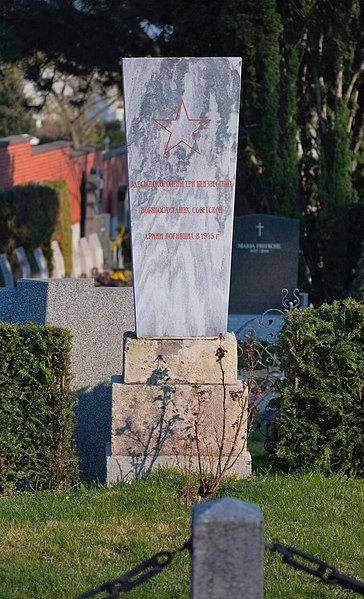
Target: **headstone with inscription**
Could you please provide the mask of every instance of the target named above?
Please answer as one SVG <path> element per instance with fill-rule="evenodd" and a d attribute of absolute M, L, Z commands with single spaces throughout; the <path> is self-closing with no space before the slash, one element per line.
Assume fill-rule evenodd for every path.
<path fill-rule="evenodd" d="M 12 271 L 6 254 L 0 254 L 0 268 L 4 286 L 7 287 L 13 288 L 14 286 L 14 279 Z"/>
<path fill-rule="evenodd" d="M 228 303 L 231 257 L 231 247 L 237 152 L 241 58 L 189 58 L 145 59 L 123 59 L 123 73 L 127 140 L 134 285 L 137 335 L 171 337 L 215 336 L 227 330 Z"/>
<path fill-rule="evenodd" d="M 282 309 L 282 289 L 286 289 L 291 295 L 297 286 L 299 251 L 299 220 L 259 214 L 237 217 L 234 223 L 233 246 L 230 299 L 229 313 L 234 314 L 260 314 L 268 309 L 275 308 Z"/>
<path fill-rule="evenodd" d="M 24 247 L 20 246 L 14 249 L 14 253 L 16 257 L 21 270 L 21 274 L 22 278 L 31 278 L 31 270 L 30 266 Z"/>
<path fill-rule="evenodd" d="M 57 241 L 52 241 L 51 246 L 53 254 L 53 270 L 52 279 L 61 279 L 65 277 L 65 268 L 64 259 L 59 245 Z"/>
<path fill-rule="evenodd" d="M 251 473 L 249 453 L 240 446 L 246 435 L 246 420 L 243 424 L 237 443 L 233 443 L 235 424 L 242 413 L 241 404 L 233 399 L 237 393 L 244 403 L 246 398 L 242 382 L 237 379 L 237 346 L 235 336 L 226 332 L 227 326 L 240 91 L 241 58 L 148 58 L 123 60 L 123 75 L 126 121 L 134 294 L 137 337 L 125 339 L 123 383 L 113 383 L 111 442 L 107 461 L 108 481 L 112 482 L 139 475 L 157 465 L 176 466 L 179 458 L 197 468 L 199 462 L 208 470 L 221 447 L 216 439 L 224 431 L 224 440 L 220 455 L 223 461 L 234 455 L 232 473 L 244 475 Z M 199 453 L 191 440 L 199 406 L 204 415 L 200 417 L 202 442 Z M 222 351 L 224 355 L 225 387 L 222 383 L 221 372 L 216 356 Z M 223 410 L 224 393 L 228 399 Z"/>
<path fill-rule="evenodd" d="M 49 276 L 48 266 L 45 257 L 41 248 L 37 248 L 33 250 L 34 257 L 36 261 L 38 267 L 40 279 L 47 279 Z"/>

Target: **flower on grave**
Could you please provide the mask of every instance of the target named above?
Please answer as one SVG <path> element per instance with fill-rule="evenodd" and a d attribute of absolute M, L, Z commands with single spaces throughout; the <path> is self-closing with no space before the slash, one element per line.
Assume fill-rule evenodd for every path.
<path fill-rule="evenodd" d="M 130 270 L 118 271 L 107 270 L 100 273 L 95 276 L 95 286 L 122 287 L 131 286 L 132 282 L 132 274 Z"/>

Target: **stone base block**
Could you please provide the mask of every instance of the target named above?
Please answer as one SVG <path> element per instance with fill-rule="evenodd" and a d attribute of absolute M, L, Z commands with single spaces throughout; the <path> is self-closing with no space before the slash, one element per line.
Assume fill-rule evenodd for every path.
<path fill-rule="evenodd" d="M 125 345 L 124 363 L 124 380 L 126 384 L 144 383 L 152 385 L 160 384 L 162 382 L 196 384 L 222 384 L 222 373 L 216 357 L 216 351 L 220 345 L 226 350 L 222 363 L 224 371 L 225 380 L 226 384 L 234 384 L 237 378 L 237 342 L 234 333 L 226 333 L 222 339 L 203 338 L 183 339 L 173 339 L 128 338 Z"/>
<path fill-rule="evenodd" d="M 165 455 L 156 457 L 138 458 L 134 456 L 112 455 L 107 455 L 106 459 L 107 477 L 107 483 L 110 484 L 118 483 L 129 480 L 133 480 L 155 468 L 162 467 L 170 467 L 195 470 L 198 471 L 198 462 L 196 457 L 179 456 L 178 458 L 174 455 Z M 235 475 L 241 478 L 245 478 L 251 475 L 251 457 L 249 451 L 245 451 L 239 457 L 234 465 L 227 473 L 227 475 Z M 202 459 L 202 465 L 206 472 L 210 472 L 210 462 L 206 457 Z"/>
<path fill-rule="evenodd" d="M 187 385 L 128 385 L 114 382 L 112 392 L 112 426 L 108 468 L 113 474 L 108 474 L 108 480 L 115 480 L 117 470 L 122 467 L 123 477 L 130 471 L 131 475 L 138 475 L 156 465 L 183 464 L 190 460 L 197 466 L 197 442 L 199 446 L 199 453 L 208 465 L 212 459 L 215 463 L 222 443 L 223 462 L 229 454 L 236 457 L 246 445 L 247 431 L 247 393 L 240 380 L 233 385 Z M 234 472 L 250 473 L 250 458 L 246 452 L 237 461 Z M 225 428 L 223 426 L 225 413 Z"/>

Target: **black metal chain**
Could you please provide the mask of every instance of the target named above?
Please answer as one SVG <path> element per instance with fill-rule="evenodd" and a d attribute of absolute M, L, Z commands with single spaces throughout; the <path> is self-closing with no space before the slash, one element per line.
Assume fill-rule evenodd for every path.
<path fill-rule="evenodd" d="M 158 574 L 171 563 L 174 556 L 185 550 L 192 551 L 192 543 L 190 538 L 182 547 L 173 551 L 165 551 L 159 552 L 112 580 L 78 595 L 73 599 L 85 599 L 103 593 L 103 597 L 109 599 L 116 599 L 119 594 L 128 592 Z M 271 544 L 266 544 L 266 549 L 280 554 L 284 563 L 317 578 L 323 583 L 329 585 L 337 585 L 355 592 L 364 596 L 364 582 L 350 577 L 342 573 L 331 564 L 293 547 L 282 544 L 276 540 Z"/>
<path fill-rule="evenodd" d="M 279 541 L 275 541 L 270 545 L 266 545 L 266 548 L 274 552 L 278 552 L 282 557 L 283 562 L 293 567 L 316 577 L 323 583 L 329 585 L 338 585 L 342 587 L 357 592 L 364 597 L 364 582 L 358 580 L 350 577 L 340 572 L 331 564 L 321 560 L 309 554 L 289 546 L 282 545 Z"/>
<path fill-rule="evenodd" d="M 165 551 L 159 552 L 139 564 L 130 570 L 122 574 L 118 577 L 101 585 L 76 596 L 74 599 L 85 599 L 99 594 L 104 593 L 103 597 L 110 599 L 116 598 L 119 594 L 127 592 L 143 583 L 161 572 L 165 567 L 169 565 L 176 554 L 188 549 L 190 552 L 192 547 L 191 540 L 187 540 L 182 547 L 173 551 Z"/>

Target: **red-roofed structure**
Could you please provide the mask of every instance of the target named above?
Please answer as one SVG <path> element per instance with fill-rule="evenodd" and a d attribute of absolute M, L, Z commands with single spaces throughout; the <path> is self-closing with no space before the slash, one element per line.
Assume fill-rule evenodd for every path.
<path fill-rule="evenodd" d="M 104 180 L 103 199 L 103 210 L 110 213 L 113 218 L 118 216 L 118 198 L 125 190 L 127 183 L 126 151 L 124 146 L 108 151 L 104 151 L 98 146 L 88 146 L 74 150 L 71 143 L 66 141 L 59 141 L 38 145 L 31 145 L 31 136 L 25 135 L 18 135 L 0 139 L 0 189 L 6 189 L 26 182 L 41 182 L 49 180 L 66 180 L 69 189 L 73 231 L 78 237 L 81 218 L 82 190 L 84 179 L 96 168 Z"/>

